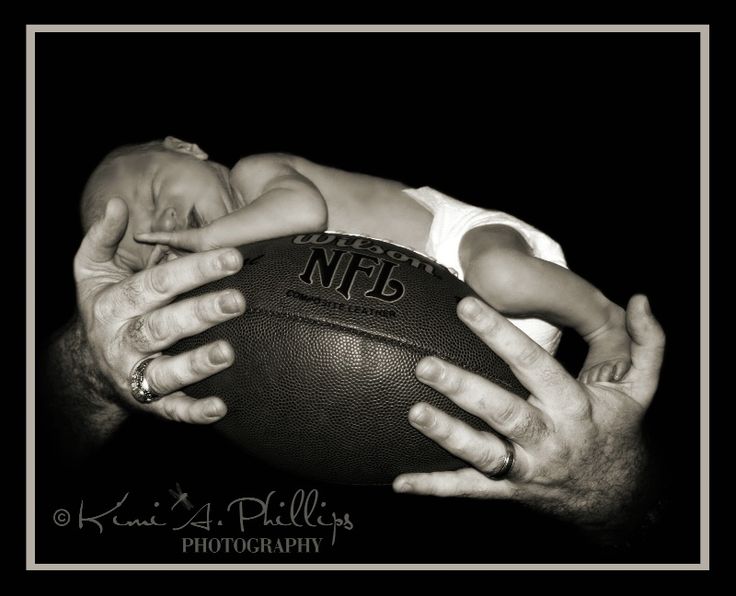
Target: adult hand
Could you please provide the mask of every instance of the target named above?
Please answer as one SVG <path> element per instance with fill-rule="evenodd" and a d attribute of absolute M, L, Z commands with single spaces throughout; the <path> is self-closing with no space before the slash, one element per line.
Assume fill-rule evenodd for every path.
<path fill-rule="evenodd" d="M 225 341 L 215 342 L 176 356 L 160 356 L 161 352 L 182 338 L 193 335 L 243 313 L 246 302 L 238 291 L 228 290 L 204 295 L 171 304 L 177 296 L 192 289 L 237 272 L 242 267 L 242 257 L 237 250 L 225 249 L 186 256 L 134 274 L 115 255 L 128 221 L 127 205 L 121 199 L 110 199 L 103 218 L 92 226 L 83 241 L 74 261 L 74 273 L 77 286 L 77 298 L 82 327 L 82 340 L 93 372 L 107 385 L 110 402 L 121 407 L 144 410 L 170 420 L 194 423 L 211 423 L 226 414 L 225 402 L 215 396 L 195 401 L 180 389 L 229 367 L 234 358 L 232 347 Z M 149 404 L 140 404 L 131 395 L 129 376 L 134 365 L 143 358 L 157 355 L 145 372 L 151 390 L 164 398 Z"/>
<path fill-rule="evenodd" d="M 401 475 L 393 482 L 395 491 L 442 496 L 460 496 L 493 499 L 513 499 L 589 528 L 604 528 L 627 522 L 626 518 L 641 501 L 647 458 L 641 435 L 641 422 L 657 388 L 665 341 L 663 331 L 651 313 L 646 297 L 633 296 L 626 312 L 628 331 L 632 340 L 632 367 L 620 382 L 583 384 L 568 374 L 556 360 L 493 309 L 473 298 L 465 298 L 458 306 L 458 315 L 489 347 L 507 362 L 517 377 L 531 393 L 527 401 L 478 376 L 436 358 L 424 358 L 416 368 L 418 378 L 482 420 L 512 443 L 515 459 L 507 478 L 496 480 L 489 477 L 503 468 L 506 452 L 505 441 L 492 433 L 479 431 L 425 403 L 415 405 L 409 413 L 411 425 L 471 466 L 457 471 Z"/>

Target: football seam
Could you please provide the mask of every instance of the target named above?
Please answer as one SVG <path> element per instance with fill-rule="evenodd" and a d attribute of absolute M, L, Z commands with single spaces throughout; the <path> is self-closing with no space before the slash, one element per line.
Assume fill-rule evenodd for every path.
<path fill-rule="evenodd" d="M 375 340 L 385 341 L 394 344 L 410 349 L 416 353 L 424 355 L 434 355 L 476 375 L 486 378 L 481 372 L 455 360 L 451 357 L 442 354 L 437 351 L 433 352 L 428 349 L 408 341 L 395 338 L 389 336 L 377 335 L 367 332 L 364 330 L 347 325 L 314 319 L 308 317 L 275 311 L 266 308 L 250 307 L 245 310 L 244 314 L 265 314 L 298 321 L 305 323 L 321 326 L 343 331 L 349 331 L 359 336 Z M 492 382 L 502 386 L 515 394 L 513 386 L 502 379 L 486 379 Z"/>

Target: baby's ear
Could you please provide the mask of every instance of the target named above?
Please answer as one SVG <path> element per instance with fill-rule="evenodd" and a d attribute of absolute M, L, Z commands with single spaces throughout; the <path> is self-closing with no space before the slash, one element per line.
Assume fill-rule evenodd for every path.
<path fill-rule="evenodd" d="M 167 136 L 164 140 L 163 144 L 165 148 L 177 152 L 190 155 L 201 160 L 206 160 L 209 156 L 203 151 L 196 144 L 187 142 L 172 136 Z"/>

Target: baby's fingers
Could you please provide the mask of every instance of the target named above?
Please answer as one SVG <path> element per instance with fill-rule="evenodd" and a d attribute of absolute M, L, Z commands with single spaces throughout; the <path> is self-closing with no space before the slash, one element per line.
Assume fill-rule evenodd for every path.
<path fill-rule="evenodd" d="M 147 232 L 135 234 L 134 238 L 136 241 L 149 244 L 163 244 L 175 248 L 195 252 L 203 249 L 201 231 L 196 229 L 171 232 Z"/>
<path fill-rule="evenodd" d="M 162 244 L 169 245 L 170 241 L 177 237 L 178 233 L 170 232 L 145 232 L 141 233 L 138 233 L 134 235 L 135 240 L 142 243 L 153 244 Z"/>

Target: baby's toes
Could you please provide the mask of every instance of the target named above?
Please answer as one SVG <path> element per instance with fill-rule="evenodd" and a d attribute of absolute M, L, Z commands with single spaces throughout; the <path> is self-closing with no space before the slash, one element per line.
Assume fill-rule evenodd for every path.
<path fill-rule="evenodd" d="M 607 382 L 613 380 L 613 372 L 614 368 L 611 363 L 607 362 L 602 364 L 598 366 L 598 370 L 596 376 L 596 382 Z"/>
<path fill-rule="evenodd" d="M 620 381 L 630 368 L 631 364 L 630 360 L 619 360 L 614 364 L 613 375 L 613 381 Z"/>

